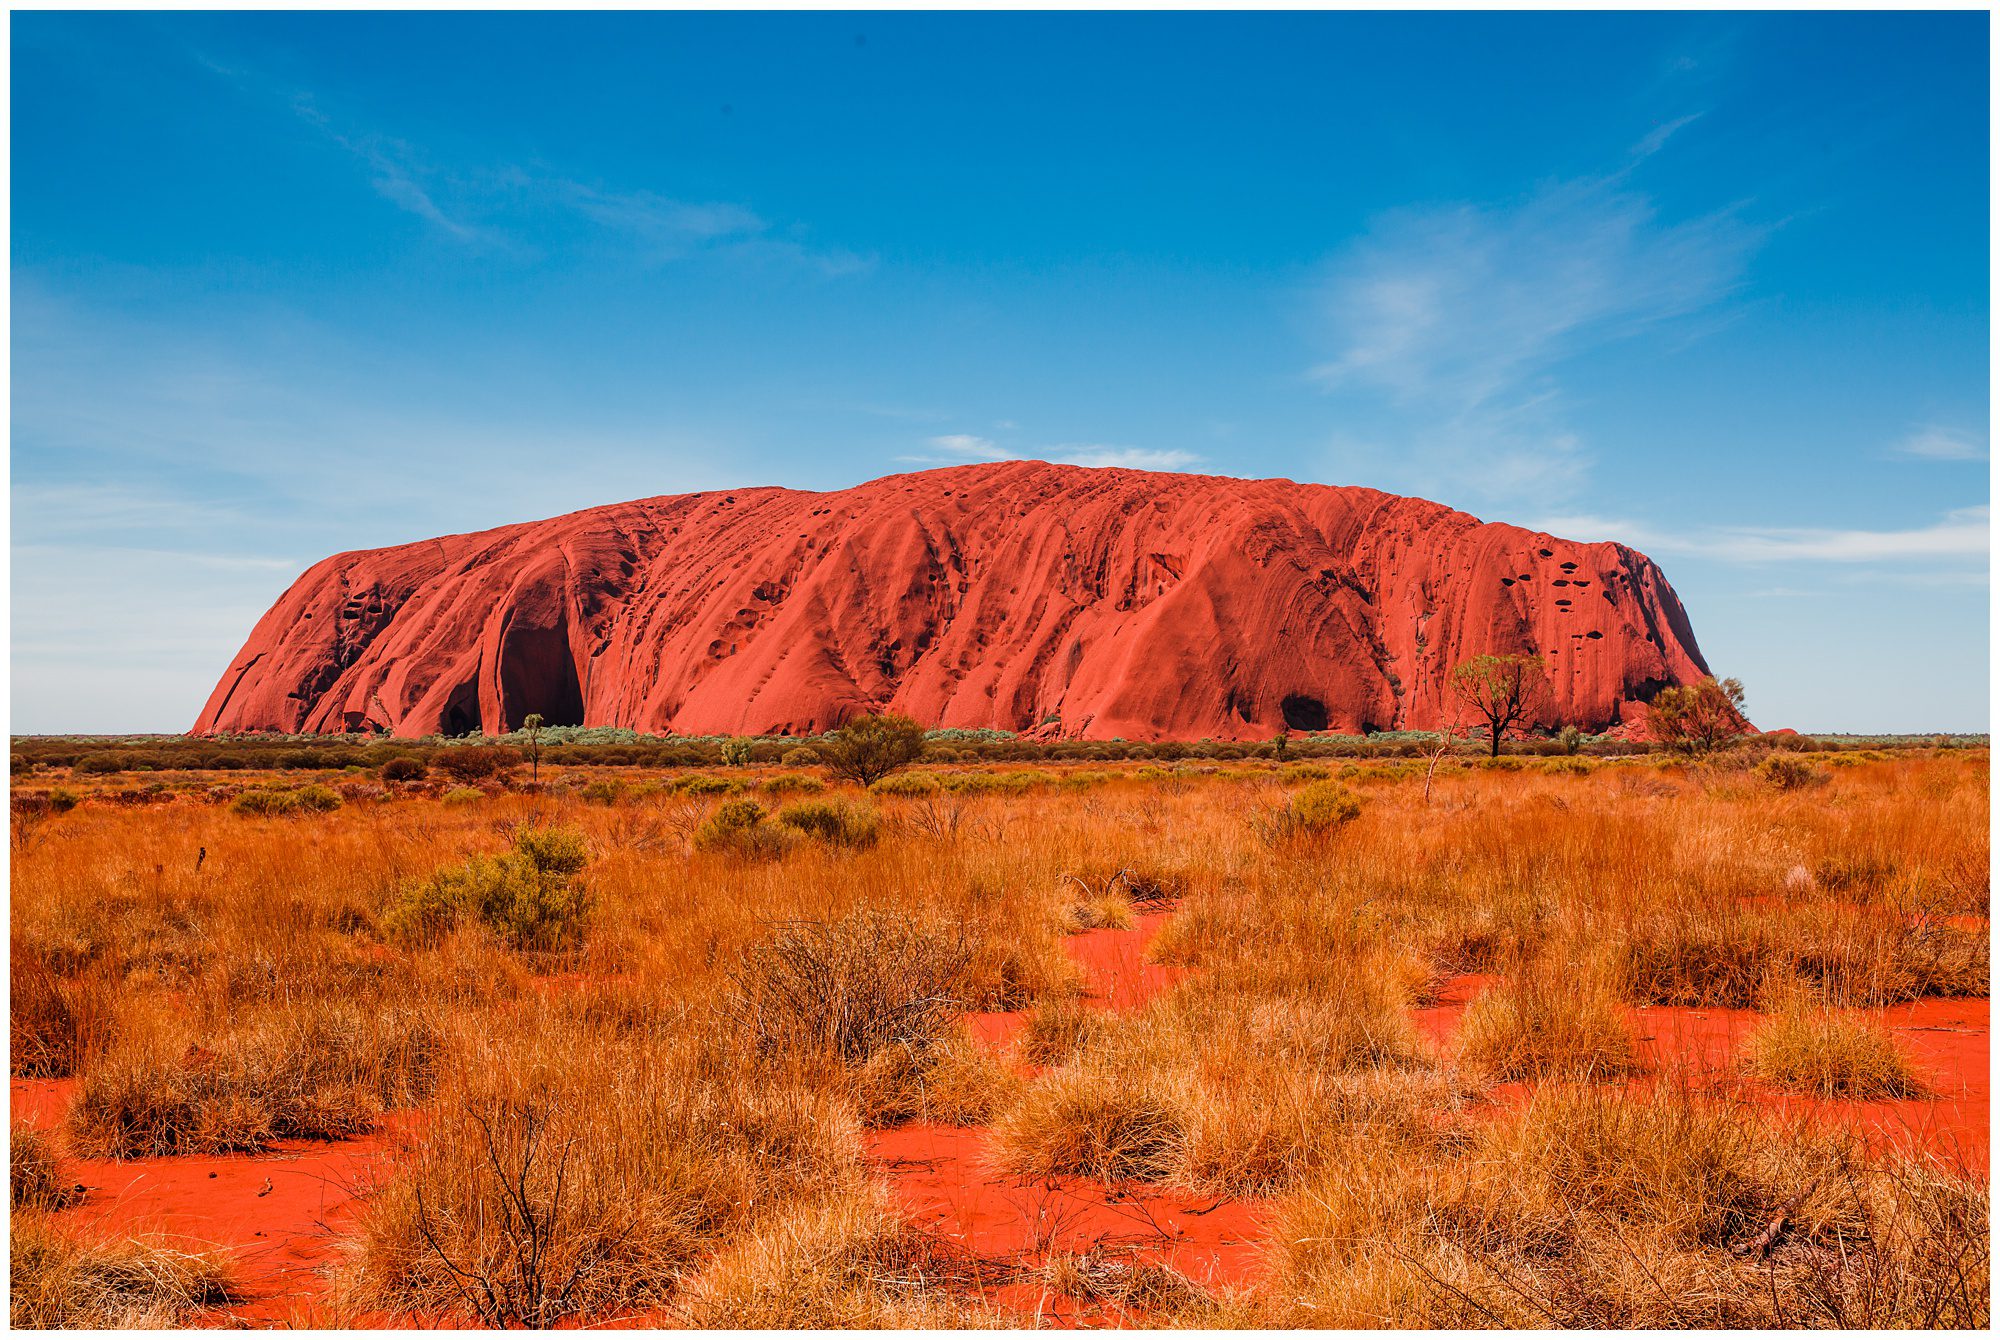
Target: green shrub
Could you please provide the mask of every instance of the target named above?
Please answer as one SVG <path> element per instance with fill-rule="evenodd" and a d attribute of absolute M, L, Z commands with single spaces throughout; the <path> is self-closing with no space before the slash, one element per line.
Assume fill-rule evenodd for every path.
<path fill-rule="evenodd" d="M 719 749 L 720 760 L 725 766 L 740 767 L 750 762 L 752 751 L 752 740 L 738 737 L 724 740 Z"/>
<path fill-rule="evenodd" d="M 513 851 L 499 856 L 478 856 L 408 888 L 382 922 L 391 939 L 431 945 L 463 923 L 474 920 L 490 928 L 513 949 L 553 950 L 569 947 L 580 938 L 594 905 L 594 895 L 575 878 L 589 861 L 583 835 L 571 828 L 524 829 L 515 836 Z"/>
<path fill-rule="evenodd" d="M 422 779 L 427 774 L 427 767 L 421 759 L 409 756 L 400 756 L 389 760 L 380 767 L 380 777 L 386 782 L 410 781 Z"/>
<path fill-rule="evenodd" d="M 232 802 L 231 809 L 234 813 L 262 817 L 277 817 L 296 813 L 300 808 L 300 802 L 294 793 L 282 791 L 252 790 L 243 793 Z"/>
<path fill-rule="evenodd" d="M 66 813 L 75 808 L 80 802 L 80 797 L 74 792 L 58 786 L 48 793 L 48 802 L 51 809 L 57 814 Z"/>
<path fill-rule="evenodd" d="M 1316 781 L 1304 787 L 1292 797 L 1286 812 L 1290 829 L 1294 834 L 1309 835 L 1329 833 L 1357 818 L 1361 808 L 1360 800 L 1347 788 L 1333 781 Z"/>
<path fill-rule="evenodd" d="M 625 781 L 613 778 L 599 778 L 586 784 L 579 793 L 585 801 L 615 807 L 625 791 Z"/>
<path fill-rule="evenodd" d="M 298 808 L 316 812 L 328 812 L 340 808 L 343 802 L 339 793 L 325 785 L 314 784 L 302 788 L 293 794 Z"/>
<path fill-rule="evenodd" d="M 726 779 L 704 774 L 695 774 L 678 780 L 674 789 L 688 795 L 703 795 L 732 794 L 742 789 L 743 783 L 736 780 Z"/>
<path fill-rule="evenodd" d="M 446 792 L 442 797 L 443 803 L 451 805 L 464 805 L 478 802 L 484 799 L 484 793 L 476 788 L 468 787 L 456 787 Z"/>
<path fill-rule="evenodd" d="M 1298 762 L 1288 764 L 1279 770 L 1280 781 L 1290 784 L 1313 782 L 1327 779 L 1331 774 L 1329 769 L 1323 765 L 1311 763 Z"/>
<path fill-rule="evenodd" d="M 873 845 L 878 837 L 880 818 L 878 811 L 872 806 L 834 799 L 797 801 L 785 806 L 776 816 L 778 822 L 836 846 L 859 848 Z"/>
<path fill-rule="evenodd" d="M 747 799 L 735 799 L 721 802 L 697 828 L 693 840 L 696 850 L 726 853 L 748 858 L 761 859 L 781 856 L 789 846 L 789 833 L 764 822 L 767 812 L 759 802 Z"/>
<path fill-rule="evenodd" d="M 817 765 L 821 760 L 819 752 L 810 746 L 798 746 L 784 752 L 780 759 L 782 766 L 793 768 Z"/>
<path fill-rule="evenodd" d="M 113 753 L 97 753 L 81 756 L 73 766 L 73 772 L 80 774 L 104 774 L 115 773 L 125 770 L 125 764 L 120 755 Z"/>
<path fill-rule="evenodd" d="M 825 783 L 815 777 L 800 773 L 782 773 L 767 779 L 763 784 L 763 789 L 770 794 L 815 794 L 826 790 Z"/>
<path fill-rule="evenodd" d="M 862 716 L 829 735 L 820 751 L 834 777 L 869 787 L 923 756 L 925 745 L 924 729 L 910 717 L 894 714 Z"/>
<path fill-rule="evenodd" d="M 887 796 L 919 796 L 936 794 L 945 789 L 944 781 L 936 774 L 928 772 L 912 772 L 899 775 L 884 777 L 869 785 L 868 790 L 873 794 Z"/>

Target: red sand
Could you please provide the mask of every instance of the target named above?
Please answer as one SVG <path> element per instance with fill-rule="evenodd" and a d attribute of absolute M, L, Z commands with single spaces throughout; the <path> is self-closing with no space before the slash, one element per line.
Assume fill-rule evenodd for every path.
<path fill-rule="evenodd" d="M 1132 1185 L 1110 1186 L 1083 1178 L 1014 1179 L 992 1167 L 988 1129 L 912 1125 L 868 1134 L 869 1162 L 886 1177 L 899 1203 L 916 1222 L 938 1232 L 982 1259 L 1025 1265 L 1037 1264 L 1052 1250 L 1128 1254 L 1168 1265 L 1201 1285 L 1253 1280 L 1261 1268 L 1261 1201 L 1194 1197 Z M 1084 969 L 1086 1000 L 1104 1009 L 1124 1010 L 1139 1006 L 1187 973 L 1188 969 L 1147 962 L 1144 949 L 1171 912 L 1139 914 L 1130 929 L 1096 929 L 1066 938 L 1065 948 Z M 1133 1320 L 1052 1294 L 1040 1285 L 1013 1284 L 988 1290 L 994 1301 L 1052 1325 L 1094 1325 Z M 1019 1031 L 1020 1013 L 993 1012 L 969 1016 L 976 1035 L 1002 1046 Z"/>
<path fill-rule="evenodd" d="M 313 1316 L 311 1304 L 328 1286 L 324 1268 L 336 1258 L 340 1233 L 351 1223 L 357 1193 L 379 1174 L 379 1166 L 405 1144 L 407 1123 L 391 1120 L 375 1135 L 335 1142 L 281 1141 L 265 1154 L 123 1159 L 65 1159 L 66 1176 L 87 1189 L 81 1202 L 66 1212 L 81 1227 L 108 1237 L 159 1236 L 187 1246 L 228 1249 L 236 1263 L 245 1301 L 220 1310 L 212 1324 L 325 1324 Z M 11 1080 L 13 1124 L 43 1128 L 59 1125 L 69 1103 L 73 1080 Z"/>
<path fill-rule="evenodd" d="M 930 726 L 992 728 L 1096 739 L 1268 739 L 1281 730 L 1430 729 L 1450 717 L 1446 672 L 1475 653 L 1528 652 L 1548 660 L 1552 718 L 1595 730 L 1639 720 L 1638 701 L 1659 685 L 1692 681 L 1707 673 L 1682 606 L 1656 564 L 1622 545 L 1576 543 L 1375 490 L 1010 461 L 900 475 L 825 494 L 766 488 L 644 499 L 536 522 L 328 558 L 310 568 L 261 619 L 209 697 L 194 731 L 391 731 L 398 736 L 509 730 L 537 711 L 550 722 L 690 734 L 810 734 L 872 709 L 904 711 Z"/>
<path fill-rule="evenodd" d="M 1890 1030 L 1932 1092 L 1924 1098 L 1868 1101 L 1818 1099 L 1782 1093 L 1741 1074 L 1739 1050 L 1762 1017 L 1758 1011 L 1655 1006 L 1631 1008 L 1627 1012 L 1640 1043 L 1640 1055 L 1649 1075 L 1675 1073 L 1779 1111 L 1808 1113 L 1820 1119 L 1852 1123 L 1872 1139 L 1905 1143 L 1981 1173 L 1988 1169 L 1990 1157 L 1990 998 L 1930 999 L 1864 1012 Z M 1449 1044 L 1466 1004 L 1496 978 L 1467 974 L 1447 981 L 1435 1006 L 1416 1012 L 1420 1027 L 1439 1044 Z M 1489 1090 L 1489 1097 L 1502 1104 L 1525 1097 L 1527 1085 L 1509 1084 Z"/>

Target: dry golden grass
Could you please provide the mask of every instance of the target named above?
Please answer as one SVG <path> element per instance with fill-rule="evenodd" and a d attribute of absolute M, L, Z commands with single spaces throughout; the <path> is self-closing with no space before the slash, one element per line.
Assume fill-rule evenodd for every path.
<path fill-rule="evenodd" d="M 342 1305 L 521 1323 L 645 1317 L 716 1326 L 976 1325 L 999 1320 L 966 1262 L 896 1218 L 859 1161 L 867 1128 L 904 1122 L 986 1122 L 1009 1172 L 1154 1182 L 1192 1194 L 1280 1197 L 1272 1283 L 1246 1291 L 1147 1291 L 1087 1254 L 1053 1268 L 1077 1298 L 1198 1325 L 1982 1325 L 1987 1199 L 1976 1179 L 1770 1127 L 1768 1115 L 1566 1079 L 1608 1078 L 1632 1065 L 1623 1005 L 1674 1004 L 1848 1009 L 1987 988 L 1987 755 L 1972 751 L 1844 761 L 1821 784 L 1784 790 L 1733 765 L 1518 760 L 1441 768 L 1426 804 L 1420 768 L 1331 766 L 1346 794 L 1319 840 L 1266 842 L 1255 821 L 1324 779 L 1253 762 L 1091 774 L 936 767 L 933 785 L 824 793 L 831 808 L 756 819 L 771 838 L 702 840 L 723 792 L 796 793 L 758 769 L 723 769 L 697 789 L 637 777 L 592 799 L 590 770 L 544 768 L 538 796 L 483 786 L 471 800 L 327 777 L 346 803 L 278 818 L 234 815 L 224 803 L 110 804 L 96 791 L 16 841 L 12 880 L 13 1043 L 17 1074 L 77 1077 L 69 1137 L 80 1153 L 183 1153 L 364 1129 L 389 1109 L 422 1109 L 418 1148 L 367 1198 Z M 540 898 L 519 918 L 458 917 L 422 937 L 395 934 L 407 894 L 553 826 L 581 834 L 590 913 L 545 936 Z M 1164 996 L 1119 1014 L 1082 1004 L 1069 934 L 1173 906 L 1149 953 L 1194 971 Z M 16 1301 L 75 1296 L 90 1250 L 17 1234 Z M 1460 972 L 1495 974 L 1450 1050 L 1426 1044 L 1410 1014 Z M 1022 1079 L 965 1031 L 967 1011 L 1025 1010 L 1020 1056 L 1046 1070 Z M 1480 1085 L 1513 1076 L 1540 1086 L 1526 1111 L 1496 1120 L 1468 1114 Z"/>
<path fill-rule="evenodd" d="M 1634 1038 L 1615 997 L 1594 983 L 1564 980 L 1554 965 L 1542 964 L 1518 972 L 1503 985 L 1482 992 L 1467 1009 L 1457 1038 L 1461 1064 L 1495 1081 L 1619 1079 L 1636 1067 Z"/>
<path fill-rule="evenodd" d="M 1745 1043 L 1744 1058 L 1748 1073 L 1779 1088 L 1822 1097 L 1903 1098 L 1920 1096 L 1925 1090 L 1888 1031 L 1872 1021 L 1849 1014 L 1793 1005 L 1761 1021 Z"/>
<path fill-rule="evenodd" d="M 702 1329 L 968 1329 L 998 1325 L 1001 1317 L 980 1291 L 1001 1273 L 903 1219 L 878 1188 L 851 1189 L 777 1215 L 757 1231 L 728 1248 L 695 1279 L 670 1314 L 676 1323 Z"/>
<path fill-rule="evenodd" d="M 156 1329 L 186 1326 L 204 1309 L 231 1302 L 230 1270 L 220 1256 L 142 1242 L 102 1243 L 77 1236 L 46 1212 L 16 1209 L 10 1221 L 10 1322 L 15 1329 Z"/>
<path fill-rule="evenodd" d="M 1987 1196 L 1981 1182 L 1896 1157 L 1870 1165 L 1853 1142 L 1797 1124 L 1775 1128 L 1763 1114 L 1696 1103 L 1665 1085 L 1645 1098 L 1547 1087 L 1520 1112 L 1469 1129 L 1457 1152 L 1413 1164 L 1393 1144 L 1354 1141 L 1287 1205 L 1273 1238 L 1278 1276 L 1267 1315 L 1272 1322 L 1331 1327 L 1627 1327 L 1982 1326 L 1988 1289 Z"/>
<path fill-rule="evenodd" d="M 10 1206 L 15 1209 L 50 1210 L 61 1208 L 72 1199 L 73 1184 L 62 1177 L 59 1152 L 55 1136 L 51 1132 L 16 1126 L 10 1133 Z"/>

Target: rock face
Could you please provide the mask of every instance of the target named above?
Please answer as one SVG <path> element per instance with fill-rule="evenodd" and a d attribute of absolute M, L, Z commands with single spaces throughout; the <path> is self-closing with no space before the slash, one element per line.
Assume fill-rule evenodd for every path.
<path fill-rule="evenodd" d="M 1445 676 L 1462 659 L 1485 652 L 1533 652 L 1547 659 L 1556 720 L 1595 730 L 1634 720 L 1655 691 L 1708 673 L 1679 600 L 1652 561 L 1618 543 L 1580 544 L 1362 488 L 1006 462 L 896 475 L 833 494 L 761 488 L 646 499 L 478 533 L 335 556 L 314 565 L 262 618 L 208 700 L 195 731 L 501 733 L 537 712 L 549 723 L 618 726 L 671 734 L 814 733 L 871 710 L 904 711 L 926 724 L 1124 739 L 1267 739 L 1281 730 L 1435 729 L 1454 714 Z"/>

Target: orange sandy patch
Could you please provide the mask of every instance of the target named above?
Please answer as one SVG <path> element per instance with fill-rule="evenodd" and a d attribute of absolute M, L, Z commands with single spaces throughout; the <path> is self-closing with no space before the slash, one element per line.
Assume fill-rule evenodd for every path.
<path fill-rule="evenodd" d="M 406 1117 L 389 1121 L 376 1134 L 334 1142 L 282 1141 L 265 1153 L 114 1160 L 65 1158 L 65 1176 L 86 1190 L 82 1200 L 63 1213 L 75 1226 L 105 1237 L 158 1236 L 203 1249 L 224 1248 L 234 1260 L 244 1301 L 218 1311 L 213 1323 L 325 1325 L 313 1308 L 328 1286 L 326 1269 L 337 1257 L 341 1234 L 351 1226 L 358 1194 L 379 1174 L 377 1165 L 406 1147 L 411 1121 Z M 10 1085 L 13 1124 L 48 1129 L 62 1125 L 74 1087 L 73 1080 L 11 1080 Z"/>
<path fill-rule="evenodd" d="M 1922 1098 L 1866 1101 L 1814 1098 L 1782 1093 L 1742 1075 L 1740 1049 L 1764 1016 L 1755 1010 L 1653 1006 L 1628 1009 L 1642 1060 L 1652 1075 L 1675 1073 L 1719 1091 L 1734 1093 L 1776 1111 L 1805 1113 L 1854 1125 L 1871 1139 L 1922 1149 L 1979 1173 L 1990 1167 L 1990 998 L 1928 999 L 1864 1012 L 1890 1031 L 1932 1092 Z M 1446 981 L 1435 1006 L 1415 1012 L 1420 1028 L 1440 1045 L 1449 1045 L 1467 1003 L 1498 978 L 1467 974 Z M 1530 1086 L 1510 1083 L 1489 1089 L 1487 1097 L 1502 1105 L 1525 1096 Z"/>

